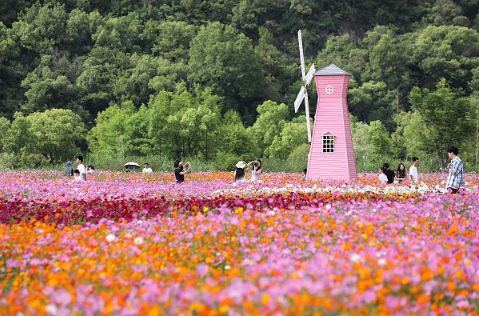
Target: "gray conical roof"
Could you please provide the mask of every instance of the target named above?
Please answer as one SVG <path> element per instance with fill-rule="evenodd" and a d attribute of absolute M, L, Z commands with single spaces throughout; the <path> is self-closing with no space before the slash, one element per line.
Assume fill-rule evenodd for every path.
<path fill-rule="evenodd" d="M 327 66 L 315 72 L 314 76 L 326 76 L 337 75 L 341 75 L 352 76 L 349 73 L 341 69 L 332 63 Z"/>

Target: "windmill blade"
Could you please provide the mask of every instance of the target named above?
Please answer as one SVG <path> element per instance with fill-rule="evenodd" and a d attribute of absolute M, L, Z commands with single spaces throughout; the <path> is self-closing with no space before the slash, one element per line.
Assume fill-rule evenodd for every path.
<path fill-rule="evenodd" d="M 305 87 L 303 85 L 299 93 L 298 94 L 296 99 L 294 103 L 295 112 L 296 114 L 304 98 L 307 97 L 307 91 Z"/>
<path fill-rule="evenodd" d="M 304 79 L 305 81 L 305 85 L 308 86 L 313 78 L 316 71 L 314 64 L 310 67 L 310 68 Z"/>
<path fill-rule="evenodd" d="M 305 65 L 303 52 L 302 37 L 301 30 L 299 30 L 298 33 L 298 39 L 300 55 L 301 64 L 302 78 L 304 81 L 305 77 Z"/>
<path fill-rule="evenodd" d="M 308 96 L 306 92 L 305 97 L 305 106 L 306 122 L 308 138 L 308 142 L 311 142 L 311 137 L 312 139 L 311 133 L 310 120 L 309 103 Z"/>

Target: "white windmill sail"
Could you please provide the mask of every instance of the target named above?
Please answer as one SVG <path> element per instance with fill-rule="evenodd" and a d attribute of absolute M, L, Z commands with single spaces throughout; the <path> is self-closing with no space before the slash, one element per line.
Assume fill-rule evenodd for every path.
<path fill-rule="evenodd" d="M 311 142 L 310 114 L 309 111 L 309 103 L 307 91 L 307 88 L 314 76 L 316 70 L 313 63 L 309 70 L 307 74 L 305 70 L 305 65 L 303 51 L 301 30 L 298 30 L 298 39 L 300 55 L 302 78 L 303 84 L 301 89 L 296 99 L 294 104 L 295 112 L 297 112 L 304 98 L 305 103 L 306 121 L 307 125 L 308 141 Z"/>

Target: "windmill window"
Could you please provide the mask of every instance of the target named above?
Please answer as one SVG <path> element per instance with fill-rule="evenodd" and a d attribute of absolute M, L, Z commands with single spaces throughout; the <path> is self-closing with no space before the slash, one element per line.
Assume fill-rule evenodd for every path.
<path fill-rule="evenodd" d="M 334 151 L 334 139 L 335 139 L 334 135 L 328 134 L 324 134 L 326 135 L 322 135 L 323 151 L 323 153 L 333 153 Z"/>

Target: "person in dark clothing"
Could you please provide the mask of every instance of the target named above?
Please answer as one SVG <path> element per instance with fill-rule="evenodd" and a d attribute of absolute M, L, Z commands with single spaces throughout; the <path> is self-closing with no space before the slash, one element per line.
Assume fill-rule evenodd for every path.
<path fill-rule="evenodd" d="M 383 166 L 383 171 L 385 175 L 386 175 L 388 179 L 387 184 L 391 184 L 394 183 L 395 174 L 394 171 L 390 170 L 389 167 L 389 163 L 384 163 Z"/>
<path fill-rule="evenodd" d="M 66 163 L 66 167 L 65 174 L 67 177 L 70 177 L 74 175 L 73 163 L 71 161 L 67 161 Z"/>
<path fill-rule="evenodd" d="M 185 164 L 186 168 L 184 168 L 183 162 L 182 162 L 178 159 L 174 162 L 174 166 L 175 170 L 174 170 L 176 182 L 179 183 L 185 182 L 184 181 L 184 176 L 189 170 L 189 164 L 188 162 Z"/>
<path fill-rule="evenodd" d="M 408 177 L 408 176 L 406 168 L 404 164 L 402 163 L 400 163 L 396 172 L 396 179 L 397 179 L 399 183 L 401 183 L 409 178 Z"/>

